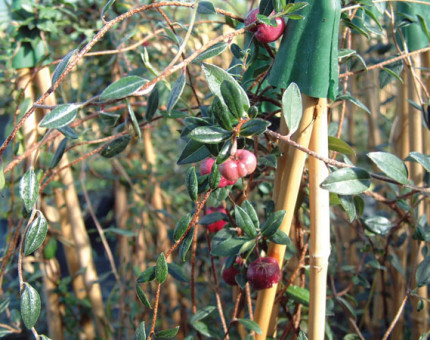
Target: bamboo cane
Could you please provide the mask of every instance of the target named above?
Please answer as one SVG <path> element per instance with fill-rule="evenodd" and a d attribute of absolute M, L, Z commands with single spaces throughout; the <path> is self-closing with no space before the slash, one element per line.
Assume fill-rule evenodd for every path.
<path fill-rule="evenodd" d="M 410 150 L 409 143 L 409 104 L 407 100 L 408 96 L 408 77 L 405 71 L 402 74 L 403 84 L 399 84 L 398 89 L 397 116 L 393 125 L 393 130 L 390 138 L 396 155 L 402 159 L 406 158 Z M 393 312 L 397 311 L 402 303 L 403 294 L 406 290 L 406 280 L 394 267 L 392 277 L 391 298 L 392 307 L 390 308 Z M 393 249 L 396 253 L 403 268 L 407 268 L 407 259 L 409 243 L 407 239 L 399 248 Z M 404 336 L 403 332 L 404 324 L 404 315 L 402 314 L 399 318 L 391 334 L 391 340 L 403 340 Z M 396 233 L 397 237 L 406 232 L 407 234 L 409 227 L 407 224 L 403 224 Z M 405 164 L 410 168 L 409 167 L 409 163 Z"/>
<path fill-rule="evenodd" d="M 289 148 L 286 165 L 283 171 L 283 182 L 279 194 L 278 199 L 275 203 L 275 210 L 285 210 L 286 214 L 280 228 L 284 232 L 289 234 L 294 212 L 295 205 L 300 186 L 301 179 L 306 158 L 306 154 L 294 148 Z M 263 290 L 258 293 L 255 315 L 255 320 L 259 325 L 263 333 L 255 336 L 257 340 L 261 340 L 266 339 L 269 324 L 278 284 L 274 284 L 271 288 Z M 318 99 L 302 95 L 303 109 L 303 114 L 299 129 L 293 136 L 293 139 L 302 146 L 308 147 L 312 129 L 314 116 L 317 112 Z M 286 250 L 286 246 L 271 243 L 268 250 L 268 256 L 274 257 L 282 269 L 284 255 Z"/>
<path fill-rule="evenodd" d="M 409 123 L 410 145 L 411 151 L 414 151 L 422 153 L 423 151 L 422 112 L 412 107 L 409 107 Z M 412 330 L 413 338 L 417 339 L 428 330 L 428 303 L 424 301 L 424 306 L 421 310 L 417 310 L 418 301 L 415 297 L 412 301 L 413 308 L 411 317 L 413 325 Z M 410 167 L 411 171 L 410 176 L 415 185 L 422 186 L 423 182 L 424 171 L 421 165 L 415 162 L 411 162 Z M 409 268 L 414 268 L 413 263 L 417 260 L 419 264 L 424 258 L 422 252 L 423 244 L 419 244 L 417 241 L 413 241 L 412 244 L 411 255 L 412 253 L 411 262 Z M 415 102 L 420 103 L 421 97 L 418 91 L 420 91 L 417 87 L 413 86 L 414 82 L 412 71 L 408 73 L 410 86 L 409 87 L 409 98 Z M 414 69 L 415 76 L 419 78 L 420 74 L 421 60 L 419 55 L 411 57 Z M 426 299 L 428 295 L 427 286 L 423 286 L 417 290 L 417 294 Z M 418 218 L 424 214 L 424 201 L 421 201 L 417 208 L 417 214 Z M 413 281 L 413 287 L 415 287 L 415 278 Z"/>
<path fill-rule="evenodd" d="M 157 228 L 157 248 L 161 251 L 167 251 L 170 243 L 167 232 L 167 223 L 161 212 L 163 208 L 163 201 L 161 189 L 159 184 L 153 176 L 151 180 L 153 183 L 153 188 L 152 203 L 153 207 L 157 212 L 156 220 L 155 220 Z M 181 320 L 180 311 L 177 307 L 179 303 L 178 298 L 177 289 L 175 283 L 169 278 L 167 283 L 168 287 L 169 303 L 169 310 L 173 311 L 172 318 L 176 324 L 179 324 Z M 156 166 L 156 154 L 155 154 L 151 138 L 151 134 L 149 129 L 144 129 L 142 133 L 144 144 L 145 156 L 153 172 L 155 172 Z M 169 257 L 167 261 L 171 262 L 173 258 Z"/>
<path fill-rule="evenodd" d="M 327 167 L 323 162 L 316 159 L 317 158 L 309 157 L 309 180 L 310 202 L 311 233 L 310 254 L 310 296 L 308 338 L 311 340 L 323 340 L 325 329 L 326 289 L 328 261 L 330 250 L 330 222 L 329 191 L 320 188 L 320 183 L 329 175 Z M 321 156 L 328 157 L 328 137 L 327 114 L 327 99 L 320 99 L 318 105 L 318 114 L 315 119 L 312 135 L 309 147 Z"/>

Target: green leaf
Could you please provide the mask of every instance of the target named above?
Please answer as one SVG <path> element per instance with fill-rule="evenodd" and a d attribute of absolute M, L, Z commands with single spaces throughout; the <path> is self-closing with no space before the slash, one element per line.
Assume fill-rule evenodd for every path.
<path fill-rule="evenodd" d="M 33 206 L 36 202 L 38 197 L 39 191 L 39 183 L 33 168 L 30 168 L 23 176 L 20 181 L 20 186 L 19 184 L 20 192 L 20 197 L 23 199 L 26 210 L 29 212 L 32 210 Z"/>
<path fill-rule="evenodd" d="M 103 8 L 101 12 L 100 19 L 103 21 L 105 17 L 106 12 L 107 12 L 116 0 L 108 0 L 108 1 Z"/>
<path fill-rule="evenodd" d="M 49 167 L 50 169 L 54 168 L 58 164 L 62 157 L 65 151 L 68 139 L 69 138 L 64 138 L 60 143 L 58 146 L 56 151 L 51 160 L 50 166 Z"/>
<path fill-rule="evenodd" d="M 390 231 L 393 226 L 389 219 L 383 216 L 373 216 L 375 217 L 367 218 L 364 222 L 364 223 L 367 228 L 367 229 L 376 234 L 381 235 L 386 235 Z"/>
<path fill-rule="evenodd" d="M 259 228 L 259 221 L 258 216 L 254 208 L 251 203 L 247 200 L 242 203 L 242 207 L 250 218 L 255 228 Z"/>
<path fill-rule="evenodd" d="M 60 128 L 65 126 L 72 122 L 75 118 L 77 114 L 78 108 L 81 106 L 74 104 L 62 104 L 53 109 L 53 110 L 44 116 L 39 125 L 45 128 Z"/>
<path fill-rule="evenodd" d="M 347 94 L 339 96 L 336 99 L 336 101 L 347 100 L 349 101 L 358 107 L 362 109 L 368 113 L 371 114 L 370 110 L 368 109 L 366 105 L 364 105 L 361 101 L 356 98 L 352 97 L 350 94 Z"/>
<path fill-rule="evenodd" d="M 127 76 L 111 84 L 101 93 L 100 98 L 101 102 L 111 101 L 123 98 L 131 95 L 139 90 L 144 84 L 147 80 L 143 78 L 136 76 Z"/>
<path fill-rule="evenodd" d="M 213 126 L 200 126 L 191 131 L 189 137 L 196 141 L 200 143 L 213 144 L 217 144 L 221 142 L 230 138 L 233 134 L 231 131 L 225 130 L 219 127 Z"/>
<path fill-rule="evenodd" d="M 217 309 L 216 308 L 215 306 L 207 306 L 200 309 L 191 317 L 190 322 L 190 323 L 194 324 L 193 323 L 201 320 L 207 317 L 213 312 Z"/>
<path fill-rule="evenodd" d="M 257 231 L 255 226 L 252 220 L 248 215 L 246 211 L 237 205 L 236 205 L 234 210 L 236 223 L 244 232 L 244 233 L 254 239 L 257 235 Z"/>
<path fill-rule="evenodd" d="M 145 322 L 143 321 L 142 321 L 137 328 L 134 336 L 134 340 L 146 340 Z"/>
<path fill-rule="evenodd" d="M 157 87 L 155 87 L 151 93 L 148 99 L 145 117 L 146 121 L 151 121 L 158 108 L 159 102 L 159 92 Z"/>
<path fill-rule="evenodd" d="M 207 324 L 201 321 L 197 321 L 193 323 L 192 324 L 192 325 L 196 331 L 197 331 L 204 336 L 209 337 L 213 336 L 212 335 Z"/>
<path fill-rule="evenodd" d="M 209 1 L 199 1 L 197 10 L 199 14 L 207 15 L 216 14 L 216 11 L 214 5 Z"/>
<path fill-rule="evenodd" d="M 427 255 L 422 262 L 418 265 L 416 273 L 416 283 L 418 287 L 427 286 L 430 282 L 430 255 Z"/>
<path fill-rule="evenodd" d="M 383 67 L 381 71 L 379 73 L 379 85 L 381 89 L 383 88 L 393 80 L 396 79 L 400 81 L 403 85 L 403 81 L 400 76 L 400 75 L 403 69 L 403 62 L 402 60 L 398 60 Z"/>
<path fill-rule="evenodd" d="M 31 285 L 24 281 L 24 287 L 21 293 L 21 300 L 20 304 L 21 316 L 25 326 L 29 329 L 34 327 L 39 317 L 41 308 L 41 302 L 40 297 L 38 293 Z"/>
<path fill-rule="evenodd" d="M 208 225 L 221 220 L 226 220 L 228 219 L 226 215 L 223 213 L 218 211 L 218 212 L 211 213 L 203 216 L 203 217 L 199 219 L 199 224 L 204 225 Z"/>
<path fill-rule="evenodd" d="M 174 328 L 155 332 L 155 337 L 158 339 L 169 339 L 174 338 L 177 334 L 179 330 L 179 328 L 181 327 L 177 326 Z"/>
<path fill-rule="evenodd" d="M 76 49 L 74 49 L 64 56 L 61 61 L 57 66 L 54 71 L 52 77 L 52 85 L 54 85 L 61 76 L 67 67 L 69 63 L 71 58 L 78 50 Z"/>
<path fill-rule="evenodd" d="M 45 259 L 50 260 L 48 259 L 53 259 L 56 255 L 56 253 L 58 248 L 58 244 L 57 240 L 53 238 L 49 238 L 48 242 L 46 244 L 43 249 L 43 255 Z"/>
<path fill-rule="evenodd" d="M 137 283 L 143 283 L 151 281 L 155 279 L 155 266 L 151 266 L 153 267 L 148 268 L 141 273 L 138 277 L 137 279 Z"/>
<path fill-rule="evenodd" d="M 227 80 L 224 80 L 221 84 L 220 89 L 223 100 L 232 115 L 238 119 L 242 118 L 244 113 L 243 109 L 243 105 L 241 101 L 240 91 L 241 87 L 238 83 Z"/>
<path fill-rule="evenodd" d="M 240 319 L 236 320 L 243 325 L 246 328 L 251 331 L 253 331 L 257 333 L 258 334 L 262 334 L 261 328 L 260 327 L 256 322 L 249 319 L 238 318 Z"/>
<path fill-rule="evenodd" d="M 136 294 L 140 302 L 145 306 L 151 309 L 152 309 L 151 303 L 149 301 L 144 291 L 138 283 L 136 285 Z"/>
<path fill-rule="evenodd" d="M 212 249 L 211 254 L 217 256 L 228 256 L 235 255 L 239 254 L 239 252 L 243 245 L 245 243 L 250 240 L 244 238 L 240 238 L 232 237 L 217 245 Z"/>
<path fill-rule="evenodd" d="M 305 306 L 309 306 L 310 296 L 309 290 L 308 289 L 293 285 L 291 285 L 287 288 L 286 292 L 287 296 L 294 300 L 296 302 L 304 305 Z"/>
<path fill-rule="evenodd" d="M 427 24 L 426 19 L 424 19 L 424 17 L 420 15 L 417 15 L 419 22 L 421 26 L 422 30 L 426 36 L 429 41 L 430 41 L 430 33 Z"/>
<path fill-rule="evenodd" d="M 298 11 L 304 8 L 310 4 L 306 2 L 296 2 L 294 3 L 289 3 L 284 5 L 283 14 L 284 15 Z"/>
<path fill-rule="evenodd" d="M 189 225 L 192 219 L 192 215 L 189 213 L 179 219 L 176 225 L 174 232 L 174 240 L 177 241 L 181 238 L 188 228 Z"/>
<path fill-rule="evenodd" d="M 109 158 L 113 157 L 118 154 L 125 150 L 131 139 L 131 135 L 126 135 L 118 138 L 109 143 L 102 149 L 100 153 L 102 157 Z"/>
<path fill-rule="evenodd" d="M 344 141 L 333 136 L 328 136 L 328 146 L 329 150 L 330 150 L 341 153 L 347 155 L 355 155 L 355 151 L 345 142 Z"/>
<path fill-rule="evenodd" d="M 46 237 L 48 229 L 47 221 L 41 212 L 39 210 L 38 216 L 31 224 L 25 236 L 24 249 L 24 253 L 27 257 L 29 255 L 39 248 L 43 243 Z"/>
<path fill-rule="evenodd" d="M 141 138 L 141 131 L 135 114 L 133 109 L 128 100 L 126 100 L 127 108 L 131 121 L 132 121 L 134 133 L 138 136 L 138 139 L 140 142 Z"/>
<path fill-rule="evenodd" d="M 287 212 L 283 210 L 279 210 L 275 212 L 269 215 L 269 216 L 263 225 L 262 224 L 261 231 L 263 236 L 270 237 L 275 234 L 281 225 L 283 220 L 286 213 Z"/>
<path fill-rule="evenodd" d="M 178 165 L 182 165 L 192 163 L 198 162 L 206 158 L 211 155 L 210 152 L 204 144 L 198 142 L 191 139 L 188 142 L 184 148 L 177 162 Z"/>
<path fill-rule="evenodd" d="M 168 114 L 170 114 L 182 94 L 183 91 L 186 83 L 185 72 L 186 71 L 180 73 L 180 75 L 173 85 L 167 101 L 167 110 Z"/>
<path fill-rule="evenodd" d="M 172 262 L 173 263 L 168 263 L 168 270 L 169 274 L 177 280 L 183 282 L 187 282 L 189 281 L 189 277 L 185 274 L 184 269 L 180 266 Z"/>
<path fill-rule="evenodd" d="M 370 185 L 370 176 L 368 172 L 363 169 L 359 168 L 343 168 L 335 171 L 328 176 L 321 184 L 321 188 L 325 189 L 331 192 L 344 195 L 352 195 L 361 193 L 369 189 Z"/>
<path fill-rule="evenodd" d="M 278 229 L 269 239 L 271 241 L 277 244 L 287 245 L 289 248 L 291 244 L 292 246 L 292 242 L 288 235 L 284 232 L 282 230 Z"/>
<path fill-rule="evenodd" d="M 407 158 L 405 159 L 408 161 L 413 161 L 417 162 L 423 166 L 427 172 L 430 172 L 430 156 L 417 152 L 413 151 L 415 152 L 410 152 Z"/>
<path fill-rule="evenodd" d="M 270 122 L 259 118 L 255 118 L 255 119 L 250 120 L 243 124 L 240 131 L 240 135 L 243 136 L 255 136 L 264 133 L 271 124 Z"/>
<path fill-rule="evenodd" d="M 188 193 L 192 201 L 196 201 L 198 197 L 198 181 L 196 173 L 195 167 L 191 167 L 187 170 L 186 175 L 186 182 L 185 182 Z"/>
<path fill-rule="evenodd" d="M 214 162 L 211 169 L 211 173 L 209 174 L 208 181 L 211 188 L 212 189 L 214 190 L 219 187 L 218 186 L 220 182 L 221 178 L 221 173 L 219 172 L 218 165 Z"/>
<path fill-rule="evenodd" d="M 263 15 L 268 16 L 271 14 L 274 9 L 273 3 L 272 0 L 261 0 L 260 2 L 259 9 L 259 13 Z"/>
<path fill-rule="evenodd" d="M 393 154 L 384 152 L 374 152 L 366 154 L 377 166 L 377 167 L 389 177 L 403 184 L 408 184 L 408 171 L 406 166 L 403 161 Z"/>
<path fill-rule="evenodd" d="M 166 280 L 168 275 L 168 267 L 166 258 L 163 252 L 158 257 L 155 269 L 155 278 L 159 284 L 163 284 Z"/>
<path fill-rule="evenodd" d="M 227 44 L 225 42 L 221 42 L 212 46 L 198 55 L 192 62 L 192 63 L 197 64 L 201 62 L 206 59 L 214 57 L 220 54 L 227 48 Z M 199 5 L 199 7 L 201 3 L 200 1 Z"/>
<path fill-rule="evenodd" d="M 194 231 L 194 227 L 192 227 L 182 242 L 179 247 L 179 253 L 180 257 L 183 262 L 186 260 L 185 258 L 188 251 L 192 243 L 193 239 Z"/>
<path fill-rule="evenodd" d="M 349 221 L 351 222 L 357 217 L 355 204 L 354 199 L 354 197 L 350 195 L 338 195 L 339 200 L 342 207 L 345 211 L 349 217 Z"/>
<path fill-rule="evenodd" d="M 58 128 L 58 132 L 59 131 L 65 136 L 71 139 L 78 139 L 79 137 L 75 131 L 70 127 L 66 125 L 67 126 L 61 127 L 63 128 Z"/>
<path fill-rule="evenodd" d="M 212 93 L 220 99 L 223 105 L 226 105 L 223 100 L 220 87 L 223 81 L 227 80 L 233 82 L 237 87 L 239 91 L 240 95 L 240 102 L 242 103 L 244 111 L 246 112 L 250 106 L 248 96 L 244 90 L 231 75 L 224 70 L 215 65 L 204 63 L 202 66 L 208 85 Z"/>
<path fill-rule="evenodd" d="M 235 123 L 237 123 L 237 119 L 233 117 L 233 116 L 227 108 L 220 100 L 218 97 L 215 97 L 210 108 L 210 111 L 213 116 L 219 125 L 223 128 L 228 130 L 232 130 Z"/>
<path fill-rule="evenodd" d="M 127 229 L 118 228 L 112 227 L 111 227 L 104 229 L 105 234 L 106 233 L 112 233 L 126 237 L 136 237 L 137 235 L 138 234 L 134 231 Z"/>
<path fill-rule="evenodd" d="M 282 98 L 282 114 L 289 130 L 289 135 L 291 135 L 298 129 L 302 116 L 302 110 L 303 112 L 301 96 L 299 87 L 293 81 L 284 92 Z"/>

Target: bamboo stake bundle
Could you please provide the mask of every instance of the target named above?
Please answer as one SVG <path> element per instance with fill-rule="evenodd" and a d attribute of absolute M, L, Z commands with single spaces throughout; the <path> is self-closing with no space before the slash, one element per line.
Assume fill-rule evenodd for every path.
<path fill-rule="evenodd" d="M 74 267 L 78 264 L 78 268 L 74 268 L 70 273 L 72 277 L 79 269 L 86 268 L 82 275 L 82 282 L 76 281 L 75 293 L 81 289 L 80 285 L 83 284 L 86 294 L 80 291 L 79 295 L 83 297 L 87 297 L 91 303 L 98 335 L 104 339 L 111 339 L 109 328 L 105 314 L 100 284 L 98 282 L 98 276 L 93 259 L 91 246 L 84 222 L 74 182 L 72 171 L 68 166 L 59 175 L 59 179 L 64 184 L 64 189 L 56 190 L 56 202 L 58 209 L 65 205 L 66 211 L 61 224 L 63 235 L 66 239 L 74 241 L 74 246 L 65 252 L 71 257 L 69 264 Z M 44 68 L 45 72 L 42 80 L 38 82 L 40 92 L 44 93 L 49 89 L 51 82 L 51 76 L 48 68 Z M 92 327 L 86 323 L 84 318 L 85 328 L 85 334 L 91 336 L 90 340 L 95 337 Z M 68 155 L 64 154 L 59 163 L 58 167 L 61 168 L 69 163 Z M 52 95 L 44 101 L 50 105 L 56 105 L 55 97 Z"/>
<path fill-rule="evenodd" d="M 308 338 L 311 340 L 323 340 L 325 329 L 326 289 L 328 261 L 330 250 L 330 217 L 329 192 L 320 187 L 321 182 L 328 176 L 328 168 L 323 162 L 316 159 L 317 158 L 309 157 L 309 180 L 310 202 L 311 233 L 310 254 L 310 292 L 309 323 Z M 310 148 L 318 154 L 324 157 L 328 157 L 328 137 L 327 114 L 327 99 L 320 99 L 318 105 L 318 114 L 315 118 L 310 144 Z"/>
<path fill-rule="evenodd" d="M 284 233 L 289 234 L 293 217 L 303 171 L 306 158 L 306 154 L 294 148 L 289 148 L 288 151 L 287 161 L 282 175 L 277 177 L 282 179 L 282 185 L 275 206 L 275 210 L 285 210 L 286 213 L 280 228 Z M 260 291 L 257 298 L 257 302 L 255 314 L 255 320 L 259 325 L 263 333 L 255 336 L 257 340 L 261 340 L 266 339 L 274 302 L 277 289 L 277 283 L 270 288 Z M 318 99 L 303 95 L 302 94 L 303 114 L 300 126 L 297 132 L 293 134 L 293 139 L 302 146 L 308 147 L 310 140 L 313 124 L 314 116 L 318 116 Z M 284 256 L 287 246 L 271 243 L 268 250 L 267 255 L 276 259 L 282 269 Z M 275 315 L 278 312 L 274 310 Z"/>
<path fill-rule="evenodd" d="M 413 338 L 417 339 L 428 330 L 428 304 L 425 300 L 428 297 L 427 286 L 424 286 L 418 289 L 417 294 L 423 298 L 424 306 L 421 310 L 417 310 L 419 299 L 413 298 L 412 302 L 413 308 L 412 312 L 413 332 Z M 410 150 L 423 153 L 423 141 L 422 112 L 410 106 L 409 111 L 409 124 Z M 421 101 L 420 89 L 414 86 L 414 76 L 419 77 L 419 70 L 421 66 L 421 57 L 418 55 L 411 58 L 415 75 L 412 71 L 408 73 L 410 86 L 408 98 L 417 103 Z M 415 162 L 411 162 L 410 167 L 410 177 L 413 181 L 415 185 L 419 186 L 423 185 L 424 170 L 421 165 Z M 422 251 L 424 245 L 412 240 L 411 259 L 409 268 L 414 268 L 414 262 L 421 263 L 424 258 Z M 425 210 L 424 201 L 421 201 L 417 208 L 417 214 L 418 218 L 424 214 Z M 413 288 L 415 288 L 415 274 L 414 273 Z"/>

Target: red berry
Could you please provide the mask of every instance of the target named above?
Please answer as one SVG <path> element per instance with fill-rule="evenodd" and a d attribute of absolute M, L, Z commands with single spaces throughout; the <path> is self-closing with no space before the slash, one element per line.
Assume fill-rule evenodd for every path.
<path fill-rule="evenodd" d="M 250 285 L 253 289 L 258 290 L 270 288 L 274 284 L 278 283 L 281 276 L 281 273 L 278 262 L 275 258 L 267 256 L 268 257 L 260 258 L 250 264 L 247 271 L 247 278 Z"/>
<path fill-rule="evenodd" d="M 219 166 L 219 170 L 223 177 L 224 177 L 228 180 L 236 182 L 240 178 L 248 175 L 254 172 L 256 168 L 257 164 L 257 160 L 254 154 L 248 150 L 240 149 L 242 150 L 237 150 L 236 154 L 223 163 Z"/>
<path fill-rule="evenodd" d="M 276 40 L 283 34 L 285 27 L 285 21 L 281 18 L 276 18 L 276 22 L 277 26 L 275 27 L 262 23 L 259 24 L 254 28 L 250 30 L 255 33 L 255 37 L 259 42 L 263 43 L 267 43 L 272 42 Z M 249 25 L 257 20 L 257 16 L 259 12 L 259 8 L 257 8 L 249 12 L 245 20 L 245 25 Z"/>
<path fill-rule="evenodd" d="M 240 265 L 241 265 L 242 262 L 240 258 L 237 258 L 235 262 L 232 266 L 228 268 L 224 268 L 222 272 L 222 277 L 225 282 L 229 285 L 233 286 L 237 285 L 237 283 L 235 277 L 236 275 L 240 273 L 240 271 L 237 266 Z"/>
<path fill-rule="evenodd" d="M 215 159 L 211 158 L 207 158 L 201 163 L 200 170 L 201 175 L 204 175 L 212 173 L 211 172 L 212 167 L 215 161 Z M 218 188 L 222 188 L 228 185 L 232 185 L 236 183 L 236 181 L 230 181 L 225 178 L 222 175 L 219 183 Z"/>
<path fill-rule="evenodd" d="M 207 224 L 208 231 L 214 233 L 222 229 L 227 223 L 227 222 L 221 219 L 208 225 Z M 221 206 L 216 208 L 215 207 L 211 207 L 206 210 L 206 215 L 208 215 L 216 212 L 220 212 L 226 214 L 227 214 L 227 211 Z"/>

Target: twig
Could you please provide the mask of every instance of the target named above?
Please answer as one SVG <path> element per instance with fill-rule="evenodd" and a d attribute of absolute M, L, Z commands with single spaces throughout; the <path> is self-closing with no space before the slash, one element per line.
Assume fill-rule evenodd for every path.
<path fill-rule="evenodd" d="M 410 295 L 406 294 L 403 299 L 401 305 L 400 305 L 396 314 L 389 327 L 385 333 L 382 339 L 383 340 L 387 340 L 390 334 L 394 328 L 401 315 L 406 303 L 409 296 Z"/>

